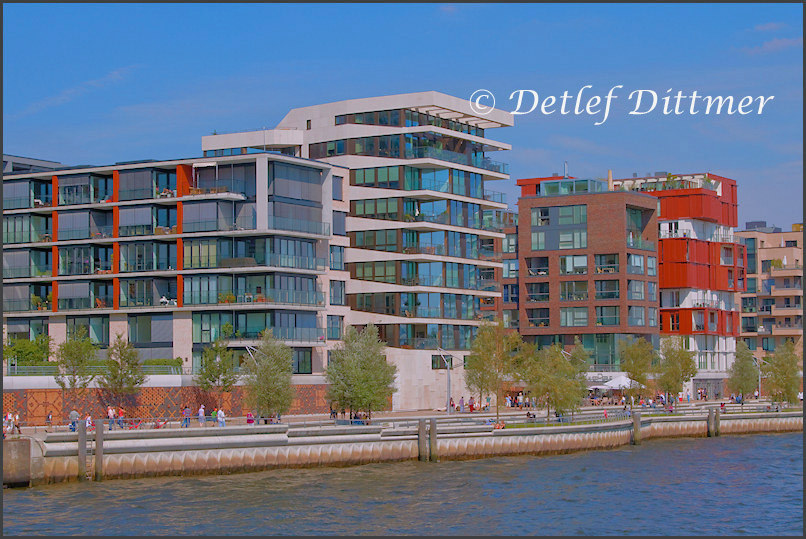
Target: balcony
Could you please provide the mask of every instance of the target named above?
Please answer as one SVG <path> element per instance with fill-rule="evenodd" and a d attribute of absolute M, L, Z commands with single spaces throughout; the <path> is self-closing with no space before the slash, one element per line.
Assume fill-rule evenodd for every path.
<path fill-rule="evenodd" d="M 253 215 L 249 217 L 237 220 L 233 223 L 220 219 L 193 221 L 187 221 L 183 223 L 183 232 L 188 233 L 198 232 L 221 231 L 248 230 L 255 230 L 255 217 Z"/>
<path fill-rule="evenodd" d="M 801 315 L 803 312 L 802 305 L 789 305 L 777 306 L 773 305 L 771 311 L 770 311 L 773 316 L 788 316 Z"/>
<path fill-rule="evenodd" d="M 542 302 L 549 301 L 549 293 L 527 293 L 526 298 L 526 302 Z"/>
<path fill-rule="evenodd" d="M 189 195 L 193 196 L 194 195 L 217 194 L 230 193 L 239 195 L 243 195 L 245 191 L 244 181 L 235 179 L 215 179 L 215 185 L 209 186 L 194 186 L 189 188 Z"/>
<path fill-rule="evenodd" d="M 799 264 L 791 264 L 789 265 L 783 265 L 779 267 L 771 267 L 770 272 L 773 276 L 778 277 L 794 277 L 803 275 L 803 266 Z"/>
<path fill-rule="evenodd" d="M 31 206 L 31 200 L 30 196 L 26 197 L 3 198 L 3 210 L 8 210 L 30 208 Z"/>
<path fill-rule="evenodd" d="M 532 328 L 545 327 L 549 327 L 549 318 L 527 318 L 528 326 Z"/>
<path fill-rule="evenodd" d="M 483 194 L 483 198 L 488 201 L 499 203 L 503 204 L 506 203 L 506 195 L 503 193 L 485 189 Z"/>
<path fill-rule="evenodd" d="M 429 245 L 403 246 L 403 253 L 410 254 L 421 254 L 438 255 L 442 256 L 446 255 L 446 250 L 444 245 Z"/>
<path fill-rule="evenodd" d="M 140 224 L 136 225 L 121 225 L 119 228 L 119 237 L 141 236 L 145 236 L 154 235 L 154 225 L 150 224 Z"/>
<path fill-rule="evenodd" d="M 596 274 L 611 274 L 619 272 L 619 264 L 608 264 L 606 265 L 597 265 L 595 270 Z"/>
<path fill-rule="evenodd" d="M 253 289 L 251 290 L 228 290 L 204 292 L 195 291 L 185 294 L 184 304 L 189 305 L 222 304 L 275 304 L 305 306 L 325 306 L 324 293 L 317 291 L 302 291 L 278 289 L 261 290 Z"/>
<path fill-rule="evenodd" d="M 269 216 L 268 221 L 268 228 L 271 229 L 291 231 L 309 234 L 328 236 L 330 235 L 330 227 L 329 223 L 279 217 Z"/>
<path fill-rule="evenodd" d="M 803 329 L 802 323 L 776 323 L 772 329 L 772 334 L 778 336 L 793 336 L 802 335 Z"/>
<path fill-rule="evenodd" d="M 174 270 L 176 266 L 175 259 L 166 257 L 157 257 L 156 259 L 129 261 L 122 260 L 120 264 L 120 272 L 123 273 L 139 272 L 154 271 L 165 271 Z"/>
<path fill-rule="evenodd" d="M 479 259 L 485 260 L 500 261 L 503 253 L 499 251 L 494 251 L 482 248 L 479 247 L 478 254 Z"/>
<path fill-rule="evenodd" d="M 127 189 L 121 189 L 119 192 L 119 201 L 124 201 L 150 199 L 156 198 L 155 188 L 153 186 L 149 188 Z"/>
<path fill-rule="evenodd" d="M 588 293 L 562 293 L 561 291 L 560 298 L 561 301 L 584 301 L 588 300 Z"/>
<path fill-rule="evenodd" d="M 502 289 L 501 283 L 499 281 L 491 279 L 478 279 L 476 282 L 476 290 L 481 291 L 496 292 L 500 292 Z"/>
<path fill-rule="evenodd" d="M 93 302 L 91 297 L 80 297 L 76 298 L 58 298 L 58 310 L 78 310 L 91 309 L 93 306 Z"/>
<path fill-rule="evenodd" d="M 399 345 L 402 348 L 424 350 L 435 350 L 439 347 L 439 343 L 437 337 L 430 337 L 424 338 L 420 337 L 414 338 L 407 338 L 401 337 Z"/>
<path fill-rule="evenodd" d="M 771 287 L 770 294 L 775 297 L 781 297 L 798 295 L 802 295 L 802 285 L 798 284 L 794 284 L 787 286 L 775 285 Z"/>
<path fill-rule="evenodd" d="M 300 328 L 272 327 L 273 337 L 279 340 L 289 342 L 300 342 L 325 344 L 326 336 L 326 332 L 325 328 Z M 252 340 L 259 339 L 261 333 L 264 329 L 255 329 L 251 330 L 237 330 L 235 335 L 234 340 Z"/>
<path fill-rule="evenodd" d="M 406 158 L 410 159 L 421 158 L 431 158 L 467 166 L 471 166 L 502 174 L 509 174 L 509 164 L 498 162 L 481 155 L 470 155 L 429 146 L 412 149 L 406 151 Z"/>
<path fill-rule="evenodd" d="M 527 267 L 527 275 L 530 277 L 542 277 L 548 275 L 548 267 Z"/>
<path fill-rule="evenodd" d="M 596 291 L 595 296 L 595 300 L 611 300 L 620 298 L 620 291 L 616 290 L 612 290 L 608 291 Z"/>
<path fill-rule="evenodd" d="M 3 278 L 6 279 L 26 278 L 37 277 L 48 277 L 52 276 L 52 268 L 48 266 L 47 267 L 27 266 L 17 266 L 13 267 L 3 267 Z"/>
<path fill-rule="evenodd" d="M 3 312 L 25 312 L 41 310 L 50 310 L 49 306 L 47 306 L 47 302 L 43 302 L 40 304 L 35 306 L 30 299 L 9 299 L 3 298 Z"/>
<path fill-rule="evenodd" d="M 267 254 L 266 259 L 265 266 L 269 266 L 319 271 L 324 271 L 327 267 L 328 259 L 316 257 L 304 257 L 280 254 Z"/>
<path fill-rule="evenodd" d="M 642 250 L 655 251 L 655 243 L 651 241 L 643 240 L 645 239 L 629 236 L 627 236 L 626 241 L 627 247 Z"/>
<path fill-rule="evenodd" d="M 6 244 L 44 242 L 52 242 L 52 231 L 45 229 L 32 229 L 34 230 L 10 231 L 4 231 L 3 236 L 3 243 Z"/>

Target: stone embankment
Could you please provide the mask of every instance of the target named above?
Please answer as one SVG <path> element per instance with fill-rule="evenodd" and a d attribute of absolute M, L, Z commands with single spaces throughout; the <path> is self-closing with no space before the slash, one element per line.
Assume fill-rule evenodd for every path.
<path fill-rule="evenodd" d="M 463 459 L 522 454 L 538 455 L 611 448 L 658 438 L 718 436 L 728 434 L 764 433 L 803 431 L 803 410 L 792 411 L 721 414 L 716 407 L 687 415 L 675 415 L 641 416 L 641 412 L 604 421 L 599 412 L 586 421 L 586 415 L 577 416 L 577 423 L 546 426 L 524 426 L 499 429 L 482 421 L 443 417 L 426 419 L 420 417 L 379 420 L 373 425 L 334 425 L 333 420 L 298 426 L 285 424 L 237 426 L 221 428 L 199 427 L 150 430 L 85 432 L 80 423 L 78 432 L 47 433 L 43 439 L 31 437 L 4 440 L 4 485 L 27 485 L 89 479 L 114 479 L 169 475 L 220 474 L 264 470 L 281 467 L 338 466 L 390 461 Z"/>

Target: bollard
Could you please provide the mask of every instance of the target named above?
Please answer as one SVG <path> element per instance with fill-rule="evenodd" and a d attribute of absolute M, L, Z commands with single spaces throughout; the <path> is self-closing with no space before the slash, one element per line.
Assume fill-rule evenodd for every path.
<path fill-rule="evenodd" d="M 714 436 L 714 417 L 715 413 L 714 409 L 709 407 L 708 410 L 708 415 L 706 420 L 707 424 L 707 437 L 711 437 Z"/>
<path fill-rule="evenodd" d="M 633 412 L 632 416 L 633 420 L 632 439 L 632 443 L 635 445 L 641 445 L 641 416 L 640 412 Z"/>
<path fill-rule="evenodd" d="M 427 446 L 426 429 L 426 423 L 425 419 L 420 419 L 418 422 L 418 458 L 420 461 L 424 461 L 428 460 Z"/>
<path fill-rule="evenodd" d="M 95 444 L 95 455 L 94 478 L 95 481 L 102 481 L 103 477 L 103 432 L 104 420 L 101 418 L 96 421 Z"/>
<path fill-rule="evenodd" d="M 430 422 L 429 437 L 429 459 L 433 462 L 438 462 L 437 439 L 437 423 L 436 418 L 431 418 Z"/>
<path fill-rule="evenodd" d="M 86 474 L 87 452 L 87 440 L 86 425 L 85 421 L 81 421 L 77 424 L 78 442 L 77 440 L 78 463 L 78 468 L 77 477 L 78 481 L 84 481 L 87 479 Z"/>
<path fill-rule="evenodd" d="M 720 422 L 721 410 L 717 408 L 718 409 L 715 409 L 713 425 L 714 435 L 716 437 L 720 436 Z"/>

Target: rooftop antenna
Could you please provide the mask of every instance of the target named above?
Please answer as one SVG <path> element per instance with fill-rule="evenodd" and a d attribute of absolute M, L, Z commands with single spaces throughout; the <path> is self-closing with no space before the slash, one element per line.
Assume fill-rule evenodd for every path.
<path fill-rule="evenodd" d="M 568 179 L 568 165 L 567 161 L 564 161 L 564 179 Z"/>

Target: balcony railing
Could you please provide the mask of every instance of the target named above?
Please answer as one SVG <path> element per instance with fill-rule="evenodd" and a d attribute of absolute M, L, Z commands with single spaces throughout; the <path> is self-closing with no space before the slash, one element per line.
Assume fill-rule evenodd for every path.
<path fill-rule="evenodd" d="M 3 209 L 6 210 L 30 208 L 32 203 L 31 204 L 32 197 L 28 196 L 24 197 L 3 198 Z"/>
<path fill-rule="evenodd" d="M 291 268 L 321 271 L 327 268 L 327 259 L 318 257 L 305 257 L 271 253 L 266 255 L 266 260 L 265 265 L 270 266 Z"/>
<path fill-rule="evenodd" d="M 294 342 L 320 342 L 324 343 L 326 336 L 326 332 L 325 328 L 297 328 L 276 327 L 272 328 L 273 336 L 278 340 Z M 234 339 L 259 339 L 263 329 L 259 330 L 237 330 Z"/>
<path fill-rule="evenodd" d="M 489 260 L 502 260 L 502 252 L 498 251 L 494 251 L 486 249 L 480 248 L 478 251 L 478 255 L 480 259 Z"/>
<path fill-rule="evenodd" d="M 542 302 L 549 301 L 549 293 L 527 293 L 526 300 L 529 302 Z"/>
<path fill-rule="evenodd" d="M 534 277 L 541 276 L 548 276 L 548 267 L 528 267 L 527 272 L 528 276 Z"/>
<path fill-rule="evenodd" d="M 235 304 L 270 304 L 274 303 L 286 305 L 315 306 L 324 306 L 324 294 L 319 291 L 304 291 L 277 289 L 254 290 L 224 290 L 204 292 L 195 291 L 185 294 L 185 304 L 193 305 L 230 303 Z"/>
<path fill-rule="evenodd" d="M 123 273 L 150 271 L 161 271 L 172 270 L 176 268 L 176 262 L 174 258 L 162 257 L 158 257 L 155 259 L 132 261 L 121 261 L 120 266 L 120 272 Z"/>
<path fill-rule="evenodd" d="M 628 247 L 643 250 L 655 251 L 655 243 L 651 241 L 643 240 L 645 239 L 627 236 L 626 243 Z"/>
<path fill-rule="evenodd" d="M 403 246 L 403 252 L 409 254 L 415 254 L 446 255 L 446 250 L 444 245 L 419 245 L 415 246 Z"/>
<path fill-rule="evenodd" d="M 7 365 L 6 376 L 52 376 L 58 374 L 59 370 L 58 365 L 53 365 L 40 365 L 32 366 L 24 365 L 20 366 L 12 365 Z M 180 367 L 165 365 L 141 365 L 142 373 L 148 375 L 182 374 Z M 102 375 L 108 373 L 108 367 L 101 365 L 90 365 L 83 368 L 87 374 L 93 374 Z"/>
<path fill-rule="evenodd" d="M 22 243 L 41 242 L 48 242 L 52 241 L 52 234 L 50 230 L 42 229 L 35 229 L 31 230 L 27 230 L 10 232 L 4 231 L 3 236 L 3 243 L 6 244 Z"/>
<path fill-rule="evenodd" d="M 439 340 L 435 337 L 428 337 L 426 338 L 401 338 L 399 345 L 404 348 L 412 348 L 420 350 L 430 349 L 435 350 L 439 347 Z"/>
<path fill-rule="evenodd" d="M 498 203 L 506 203 L 506 194 L 486 189 L 484 191 L 484 199 L 490 201 Z"/>
<path fill-rule="evenodd" d="M 40 309 L 34 306 L 30 299 L 9 299 L 3 298 L 3 310 L 7 312 L 23 312 L 39 310 L 45 310 L 44 308 Z"/>
<path fill-rule="evenodd" d="M 422 147 L 406 151 L 406 158 L 431 158 L 463 165 L 476 167 L 503 174 L 509 174 L 509 164 L 498 162 L 481 155 L 470 155 L 433 147 L 428 147 Z"/>
<path fill-rule="evenodd" d="M 501 291 L 502 287 L 500 282 L 496 280 L 489 279 L 478 279 L 476 283 L 476 290 L 483 291 L 488 291 L 497 292 Z"/>
<path fill-rule="evenodd" d="M 619 299 L 620 295 L 620 291 L 597 291 L 595 295 L 595 300 L 602 300 Z"/>
<path fill-rule="evenodd" d="M 527 320 L 530 327 L 548 327 L 550 319 L 548 318 L 528 318 Z"/>
<path fill-rule="evenodd" d="M 619 269 L 619 264 L 607 264 L 605 265 L 597 265 L 595 270 L 597 274 L 608 273 L 618 273 Z"/>
<path fill-rule="evenodd" d="M 52 276 L 52 268 L 48 266 L 47 267 L 27 266 L 20 266 L 16 267 L 3 267 L 3 278 L 9 279 L 22 278 Z"/>
<path fill-rule="evenodd" d="M 79 297 L 75 298 L 58 298 L 58 310 L 66 310 L 89 309 L 93 307 L 93 302 L 91 297 Z"/>
<path fill-rule="evenodd" d="M 560 293 L 560 300 L 567 301 L 582 301 L 588 299 L 588 293 Z"/>
<path fill-rule="evenodd" d="M 190 187 L 189 193 L 190 195 L 211 194 L 230 193 L 239 194 L 244 194 L 245 190 L 244 181 L 235 179 L 216 179 L 214 185 L 206 185 L 195 187 Z"/>
<path fill-rule="evenodd" d="M 154 225 L 150 224 L 140 224 L 138 225 L 121 225 L 119 228 L 119 234 L 121 237 L 154 235 Z"/>
<path fill-rule="evenodd" d="M 119 192 L 119 200 L 123 201 L 147 199 L 152 199 L 156 197 L 155 189 L 153 186 L 149 188 L 127 189 L 121 189 Z"/>
<path fill-rule="evenodd" d="M 329 223 L 279 217 L 269 216 L 268 221 L 268 228 L 273 229 L 291 231 L 312 234 L 330 236 L 330 227 Z"/>

